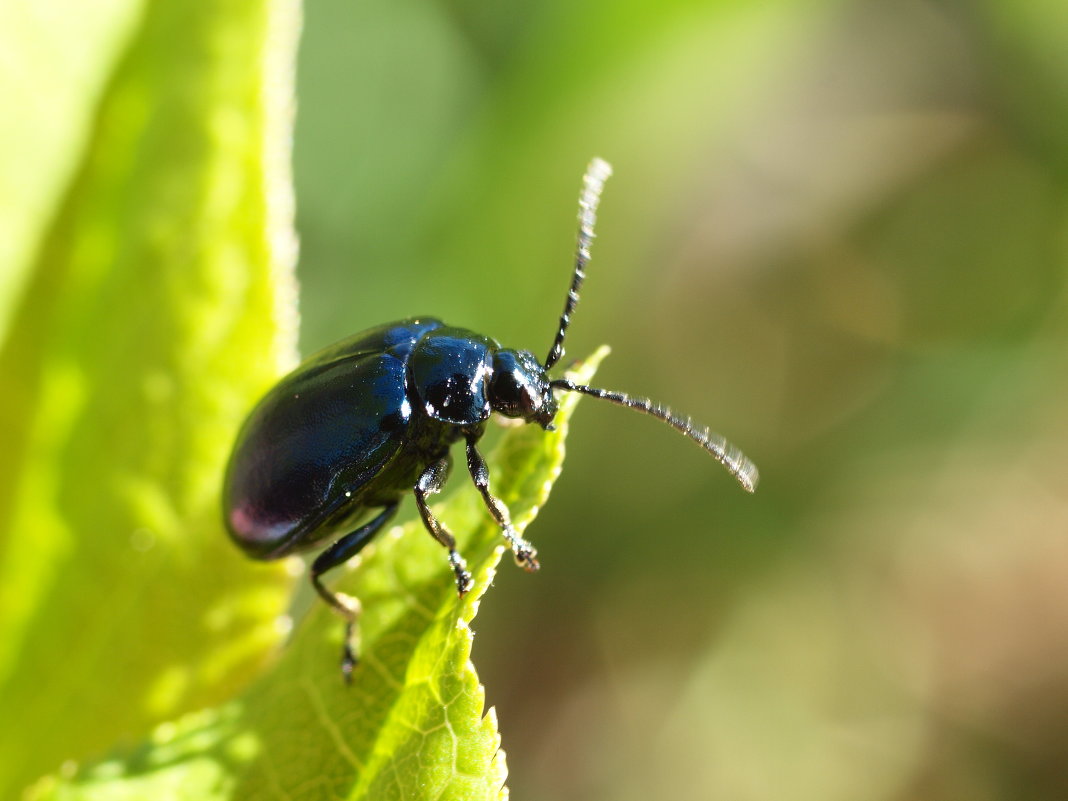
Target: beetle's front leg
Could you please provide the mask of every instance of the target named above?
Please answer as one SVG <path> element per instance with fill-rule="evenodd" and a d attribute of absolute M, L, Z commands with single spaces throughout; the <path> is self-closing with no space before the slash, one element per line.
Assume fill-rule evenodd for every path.
<path fill-rule="evenodd" d="M 536 558 L 536 549 L 516 532 L 510 520 L 509 512 L 505 504 L 491 494 L 489 490 L 489 472 L 485 460 L 477 449 L 477 436 L 468 434 L 466 451 L 469 472 L 476 487 L 479 491 L 490 513 L 499 526 L 512 551 L 517 564 L 530 573 L 539 569 L 540 565 Z"/>
<path fill-rule="evenodd" d="M 448 549 L 450 564 L 454 570 L 458 593 L 462 597 L 473 587 L 472 575 L 467 571 L 465 562 L 456 549 L 456 539 L 444 525 L 434 517 L 427 503 L 427 497 L 441 490 L 446 480 L 451 463 L 448 456 L 430 465 L 419 478 L 414 488 L 414 494 L 420 514 L 426 528 L 437 541 Z"/>

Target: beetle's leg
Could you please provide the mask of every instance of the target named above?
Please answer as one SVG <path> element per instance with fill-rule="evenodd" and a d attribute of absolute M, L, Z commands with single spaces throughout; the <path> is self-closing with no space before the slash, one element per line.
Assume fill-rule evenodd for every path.
<path fill-rule="evenodd" d="M 465 562 L 456 549 L 456 542 L 454 537 L 442 523 L 435 518 L 430 510 L 426 500 L 428 496 L 440 491 L 448 474 L 450 463 L 449 457 L 445 457 L 429 466 L 419 478 L 414 488 L 415 499 L 424 524 L 433 537 L 448 550 L 450 564 L 454 571 L 458 592 L 461 597 L 471 589 L 473 582 L 471 575 L 467 570 Z"/>
<path fill-rule="evenodd" d="M 320 576 L 327 571 L 345 562 L 358 553 L 396 513 L 399 502 L 394 502 L 366 524 L 339 539 L 315 559 L 310 570 L 311 583 L 319 596 L 335 610 L 346 622 L 344 643 L 342 653 L 341 668 L 345 682 L 350 682 L 353 669 L 357 663 L 356 650 L 356 625 L 361 609 L 358 599 L 347 594 L 332 592 L 321 583 Z"/>
<path fill-rule="evenodd" d="M 476 447 L 477 437 L 470 434 L 467 438 L 467 456 L 468 468 L 474 483 L 482 496 L 489 511 L 499 526 L 512 551 L 517 564 L 529 572 L 537 571 L 540 566 L 536 558 L 536 549 L 527 541 L 520 537 L 513 527 L 510 518 L 509 512 L 505 504 L 491 494 L 489 490 L 489 471 L 484 459 Z"/>

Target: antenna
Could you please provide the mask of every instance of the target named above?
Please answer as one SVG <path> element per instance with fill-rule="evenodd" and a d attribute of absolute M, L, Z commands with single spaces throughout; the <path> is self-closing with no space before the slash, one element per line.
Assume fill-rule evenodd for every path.
<path fill-rule="evenodd" d="M 579 300 L 579 293 L 585 278 L 585 268 L 590 259 L 590 248 L 594 235 L 594 227 L 596 220 L 596 213 L 604 183 L 612 173 L 612 167 L 605 161 L 595 156 L 590 163 L 583 178 L 583 187 L 580 195 L 578 216 L 579 224 L 574 271 L 554 342 L 545 361 L 544 368 L 547 372 L 564 354 L 564 341 L 571 316 Z"/>
<path fill-rule="evenodd" d="M 699 429 L 690 418 L 676 415 L 668 408 L 646 398 L 632 397 L 627 394 L 576 384 L 568 378 L 551 380 L 550 386 L 554 389 L 576 392 L 604 399 L 618 405 L 637 410 L 663 421 L 698 444 L 715 457 L 748 492 L 754 492 L 759 480 L 758 469 L 743 452 L 720 435 L 711 431 L 707 428 Z"/>

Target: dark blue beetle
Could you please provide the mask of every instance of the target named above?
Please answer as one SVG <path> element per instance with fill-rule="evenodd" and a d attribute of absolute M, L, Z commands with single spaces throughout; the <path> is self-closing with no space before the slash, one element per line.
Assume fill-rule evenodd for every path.
<path fill-rule="evenodd" d="M 704 447 L 751 492 L 759 479 L 755 466 L 725 439 L 646 399 L 549 378 L 547 373 L 563 355 L 563 341 L 583 281 L 601 188 L 612 170 L 605 162 L 595 158 L 586 173 L 580 203 L 578 247 L 574 274 L 553 346 L 543 364 L 529 351 L 506 349 L 488 337 L 429 318 L 412 318 L 364 331 L 312 355 L 263 397 L 240 431 L 227 470 L 224 493 L 224 518 L 232 538 L 250 557 L 267 560 L 328 545 L 311 565 L 311 581 L 319 595 L 347 620 L 341 670 L 348 679 L 356 663 L 352 639 L 360 605 L 355 598 L 328 590 L 320 580 L 323 573 L 356 555 L 394 515 L 405 492 L 412 491 L 425 527 L 447 550 L 461 597 L 473 582 L 451 532 L 432 514 L 426 499 L 442 488 L 450 467 L 450 445 L 464 439 L 470 475 L 511 548 L 517 563 L 530 572 L 538 569 L 535 549 L 513 530 L 507 508 L 490 493 L 488 469 L 476 445 L 492 412 L 551 428 L 557 408 L 554 390 L 581 392 L 641 411 L 666 422 Z M 379 510 L 368 522 L 359 522 L 371 510 Z"/>

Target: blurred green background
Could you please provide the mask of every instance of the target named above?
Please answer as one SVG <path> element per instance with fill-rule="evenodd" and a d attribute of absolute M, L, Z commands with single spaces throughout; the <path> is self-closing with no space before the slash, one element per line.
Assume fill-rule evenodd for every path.
<path fill-rule="evenodd" d="M 1068 5 L 1054 0 L 661 0 L 505 2 L 380 0 L 307 2 L 298 70 L 294 168 L 300 255 L 302 353 L 382 321 L 429 313 L 541 355 L 549 348 L 571 270 L 579 178 L 594 154 L 615 166 L 602 203 L 589 277 L 567 343 L 570 358 L 612 345 L 596 383 L 663 401 L 730 437 L 761 467 L 758 493 L 746 495 L 715 462 L 662 425 L 589 398 L 579 406 L 554 497 L 529 530 L 544 566 L 536 577 L 504 564 L 476 620 L 475 663 L 499 718 L 513 798 L 582 801 L 678 798 L 735 801 L 1051 801 L 1068 798 L 1068 441 L 1065 271 L 1068 266 Z M 19 57 L 48 51 L 28 37 L 0 65 L 14 88 L 8 109 L 71 108 L 72 123 L 16 133 L 43 152 L 82 139 L 99 78 L 110 67 L 90 51 L 125 35 L 127 4 L 110 0 L 111 14 L 41 76 L 23 79 Z M 12 236 L 31 220 L 45 220 L 71 165 L 53 164 L 34 197 L 6 197 L 0 262 L 27 262 L 36 231 Z M 235 419 L 244 395 L 227 383 L 228 353 L 208 370 L 191 358 L 188 390 L 210 413 Z M 196 486 L 193 518 L 174 513 L 174 531 L 190 528 L 210 539 L 210 563 L 230 572 L 240 557 L 215 531 L 214 486 Z M 163 25 L 140 56 L 151 66 L 202 56 Z M 227 445 L 184 406 L 175 450 L 189 438 L 218 463 Z M 221 306 L 268 288 L 232 287 L 208 274 L 192 284 Z M 61 1 L 47 13 L 9 6 L 68 43 Z M 0 270 L 0 319 L 18 307 L 23 274 Z M 162 241 L 164 277 L 178 284 L 188 255 Z M 242 391 L 276 371 L 265 346 L 243 384 Z M 208 334 L 235 350 L 247 348 L 221 324 Z M 190 584 L 209 576 L 193 558 L 180 566 Z M 214 58 L 224 47 L 212 32 L 195 45 Z M 254 241 L 264 222 L 250 211 L 241 229 Z M 144 291 L 167 295 L 168 283 L 146 273 Z M 185 186 L 180 159 L 161 194 Z M 183 710 L 228 696 L 181 696 Z M 220 638 L 244 628 L 240 613 L 226 618 Z M 32 563 L 36 541 L 9 536 Z M 150 127 L 167 135 L 167 117 L 144 114 Z M 55 695 L 50 711 L 61 720 L 68 696 Z M 461 468 L 450 488 L 474 493 Z M 248 568 L 249 585 L 280 583 Z M 129 230 L 153 240 L 135 213 Z M 43 715 L 38 729 L 64 731 Z M 237 142 L 248 132 L 220 125 Z M 235 12 L 234 41 L 246 22 Z"/>
<path fill-rule="evenodd" d="M 476 621 L 475 661 L 498 713 L 516 799 L 1062 799 L 1068 796 L 1068 627 L 1064 301 L 1068 148 L 1068 7 L 1062 3 L 797 1 L 511 3 L 318 0 L 308 4 L 300 59 L 295 149 L 304 353 L 375 322 L 428 312 L 540 354 L 548 348 L 569 275 L 579 177 L 592 154 L 612 161 L 590 273 L 568 344 L 573 357 L 610 342 L 614 352 L 597 377 L 604 386 L 651 395 L 712 425 L 745 449 L 762 470 L 762 487 L 750 498 L 694 447 L 652 422 L 589 399 L 577 412 L 563 478 L 529 533 L 540 549 L 544 570 L 532 578 L 506 564 Z"/>

